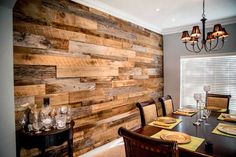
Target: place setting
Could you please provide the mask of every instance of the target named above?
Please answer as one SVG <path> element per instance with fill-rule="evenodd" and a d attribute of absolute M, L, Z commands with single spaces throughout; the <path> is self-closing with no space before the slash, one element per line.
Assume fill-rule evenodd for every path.
<path fill-rule="evenodd" d="M 198 111 L 199 110 L 188 108 L 181 108 L 177 109 L 175 112 L 172 113 L 174 114 L 186 116 L 190 116 L 190 117 L 197 113 Z"/>
<path fill-rule="evenodd" d="M 156 127 L 168 129 L 172 129 L 173 128 L 177 125 L 182 121 L 181 119 L 177 119 L 172 117 L 158 117 L 156 120 L 148 124 L 149 125 Z"/>
<path fill-rule="evenodd" d="M 170 141 L 175 141 L 177 142 L 179 147 L 192 151 L 196 151 L 199 146 L 203 143 L 204 139 L 188 135 L 188 134 L 181 132 L 165 130 L 164 129 L 150 137 L 155 138 Z"/>
<path fill-rule="evenodd" d="M 216 119 L 230 122 L 236 122 L 236 114 L 231 114 L 221 113 L 219 117 Z"/>
<path fill-rule="evenodd" d="M 216 127 L 212 132 L 212 133 L 220 135 L 232 137 L 236 138 L 236 125 L 229 124 L 219 123 Z"/>

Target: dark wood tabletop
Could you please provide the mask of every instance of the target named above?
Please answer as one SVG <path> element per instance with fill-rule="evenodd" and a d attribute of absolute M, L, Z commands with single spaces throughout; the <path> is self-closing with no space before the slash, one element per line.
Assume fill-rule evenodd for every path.
<path fill-rule="evenodd" d="M 202 143 L 196 151 L 198 153 L 209 155 L 216 157 L 236 157 L 236 138 L 224 136 L 219 135 L 211 133 L 218 123 L 224 123 L 233 124 L 233 123 L 217 120 L 217 119 L 220 114 L 221 113 L 212 112 L 210 116 L 207 121 L 210 125 L 206 125 L 202 122 L 200 126 L 194 126 L 193 123 L 195 121 L 197 113 L 191 117 L 176 115 L 169 115 L 169 116 L 181 119 L 183 121 L 174 128 L 172 130 L 186 133 L 192 136 L 198 137 L 206 139 L 205 141 L 207 141 L 212 144 L 212 147 L 208 148 L 207 146 L 205 149 L 205 142 Z M 161 128 L 160 128 L 147 125 L 137 130 L 136 131 L 136 132 L 144 135 L 150 136 L 162 130 Z M 187 156 L 183 154 L 187 151 L 180 148 L 179 147 L 180 152 L 180 156 Z"/>

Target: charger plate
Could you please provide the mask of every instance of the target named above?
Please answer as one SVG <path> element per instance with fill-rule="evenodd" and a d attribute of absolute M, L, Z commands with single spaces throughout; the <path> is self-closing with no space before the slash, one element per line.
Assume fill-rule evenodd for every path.
<path fill-rule="evenodd" d="M 196 109 L 184 108 L 180 108 L 178 109 L 177 110 L 177 111 L 182 112 L 190 113 L 194 113 L 197 112 Z"/>
<path fill-rule="evenodd" d="M 156 121 L 161 122 L 168 124 L 171 124 L 176 123 L 176 119 L 171 117 L 158 117 Z"/>
<path fill-rule="evenodd" d="M 168 131 L 170 132 L 167 132 L 161 135 L 160 138 L 164 140 L 177 141 L 178 144 L 185 144 L 191 142 L 191 136 L 190 136 L 187 134 L 180 132 L 172 131 Z"/>
<path fill-rule="evenodd" d="M 224 133 L 232 135 L 236 135 L 236 126 L 228 125 L 219 125 L 217 128 L 218 130 Z"/>

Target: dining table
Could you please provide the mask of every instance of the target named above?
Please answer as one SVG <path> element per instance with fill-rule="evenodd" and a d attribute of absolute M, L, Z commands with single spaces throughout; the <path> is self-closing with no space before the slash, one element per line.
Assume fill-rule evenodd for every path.
<path fill-rule="evenodd" d="M 219 123 L 232 124 L 234 123 L 223 121 L 217 119 L 221 113 L 216 112 L 212 112 L 207 120 L 207 124 L 206 121 L 201 122 L 200 126 L 193 125 L 193 123 L 199 116 L 199 112 L 191 116 L 186 116 L 173 114 L 173 113 L 167 116 L 182 120 L 179 124 L 174 127 L 171 131 L 176 131 L 188 134 L 188 135 L 196 137 L 203 138 L 204 140 L 200 146 L 194 151 L 190 151 L 179 147 L 179 156 L 182 157 L 203 156 L 225 157 L 236 157 L 236 136 L 232 137 L 224 136 L 212 133 L 212 131 L 216 128 Z M 145 126 L 138 129 L 134 132 L 144 135 L 149 136 L 151 136 L 159 132 L 163 129 L 158 127 L 149 125 L 145 125 Z"/>

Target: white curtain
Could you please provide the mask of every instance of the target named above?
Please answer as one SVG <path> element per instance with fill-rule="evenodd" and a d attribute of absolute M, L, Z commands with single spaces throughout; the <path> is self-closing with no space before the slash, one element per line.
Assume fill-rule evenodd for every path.
<path fill-rule="evenodd" d="M 203 101 L 205 101 L 205 93 L 203 89 L 203 85 L 210 85 L 211 89 L 209 93 L 220 94 L 229 94 L 233 97 L 231 97 L 229 109 L 232 110 L 236 110 L 236 55 L 227 55 L 223 56 L 204 56 L 192 58 L 181 58 L 181 85 L 180 90 L 181 102 L 181 106 L 192 105 L 197 105 L 193 98 L 194 93 L 202 93 L 203 97 Z"/>

